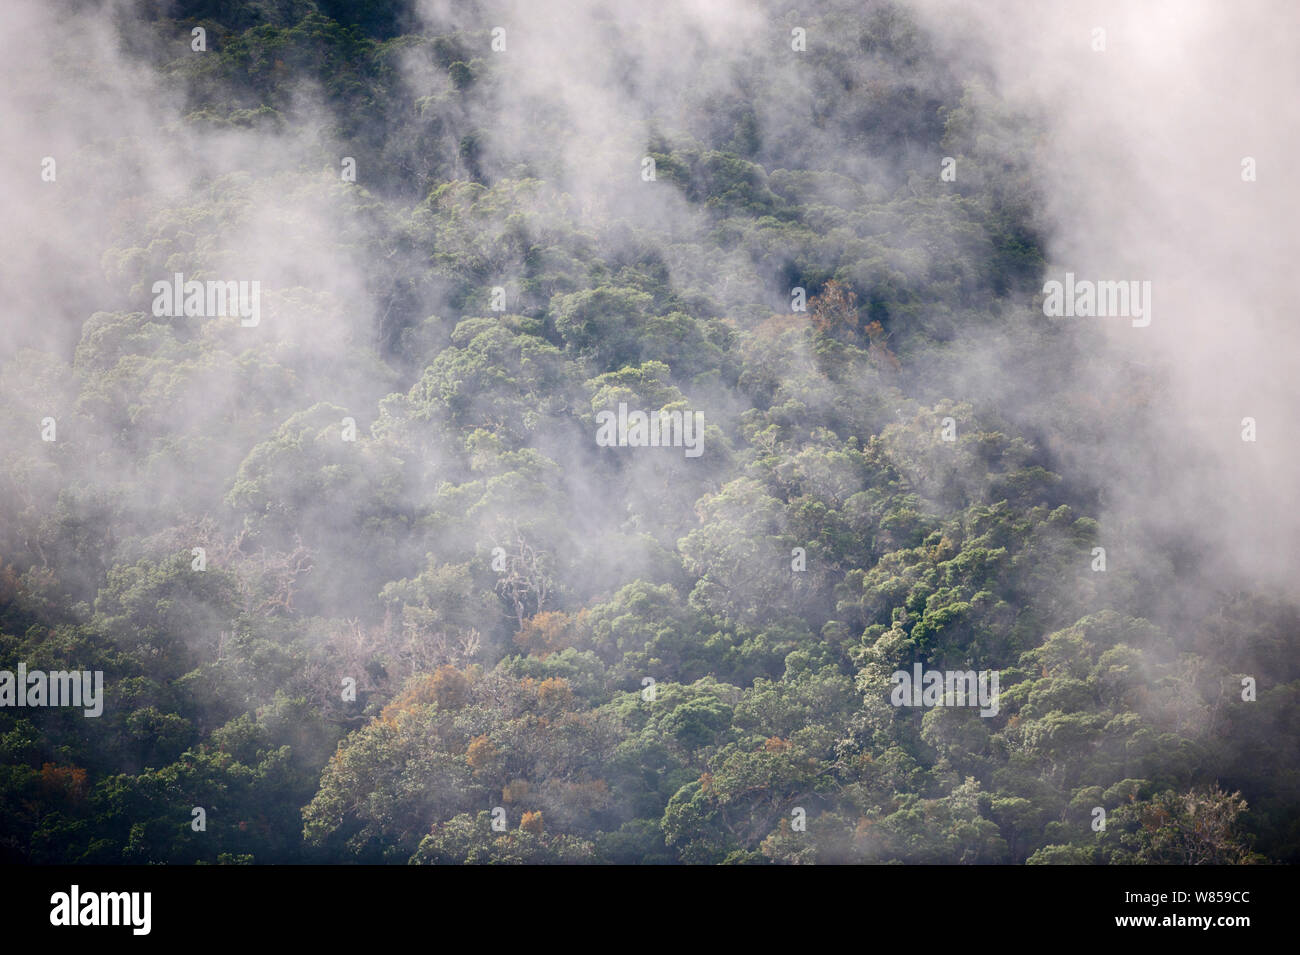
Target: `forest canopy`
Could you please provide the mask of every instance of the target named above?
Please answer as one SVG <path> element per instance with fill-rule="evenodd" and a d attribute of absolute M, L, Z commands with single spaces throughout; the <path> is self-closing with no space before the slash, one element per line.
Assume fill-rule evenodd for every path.
<path fill-rule="evenodd" d="M 954 59 L 906 2 L 749 3 L 721 25 L 685 1 L 663 18 L 621 3 L 563 27 L 508 3 L 159 0 L 136 6 L 64 3 L 29 17 L 64 81 L 34 96 L 36 113 L 82 131 L 49 147 L 58 163 L 18 234 L 63 275 L 57 308 L 11 298 L 0 361 L 0 671 L 103 672 L 103 711 L 0 705 L 0 860 L 13 863 L 778 863 L 1225 864 L 1300 861 L 1300 605 L 1289 592 L 1205 561 L 1195 514 L 1179 535 L 1115 515 L 1097 450 L 1146 442 L 1160 372 L 1135 369 L 1117 389 L 1090 388 L 1085 370 L 1113 353 L 1098 325 L 1043 316 L 1050 237 L 1034 166 L 1042 119 L 1011 107 L 978 62 Z M 259 314 L 157 314 L 154 284 L 257 281 Z M 996 674 L 997 706 L 895 704 L 895 673 Z M 101 30 L 110 41 L 77 61 L 80 40 Z M 678 439 L 699 421 L 697 456 Z"/>

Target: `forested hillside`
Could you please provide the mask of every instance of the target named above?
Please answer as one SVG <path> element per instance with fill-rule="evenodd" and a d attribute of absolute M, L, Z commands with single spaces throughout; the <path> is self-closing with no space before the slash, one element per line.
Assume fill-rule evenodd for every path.
<path fill-rule="evenodd" d="M 103 709 L 0 707 L 0 860 L 29 863 L 1224 863 L 1300 861 L 1300 605 L 1287 588 L 1226 571 L 1203 542 L 1211 518 L 1188 513 L 1177 529 L 1108 510 L 1107 460 L 1147 441 L 1162 370 L 1123 363 L 1099 323 L 1044 316 L 1052 234 L 1037 170 L 1043 119 L 1007 104 L 977 57 L 959 58 L 902 2 L 745 3 L 712 15 L 705 3 L 582 5 L 579 20 L 547 15 L 544 4 L 163 0 L 133 7 L 61 2 L 25 12 L 61 85 L 23 83 L 35 144 L 4 147 L 14 186 L 0 398 L 0 671 L 103 671 Z M 897 705 L 895 673 L 997 673 L 993 706 Z M 159 314 L 156 285 L 259 281 L 258 314 Z M 630 409 L 664 422 L 661 447 L 597 437 Z M 700 422 L 696 445 L 669 441 L 669 422 Z M 1098 368 L 1124 368 L 1114 387 L 1094 388 Z"/>

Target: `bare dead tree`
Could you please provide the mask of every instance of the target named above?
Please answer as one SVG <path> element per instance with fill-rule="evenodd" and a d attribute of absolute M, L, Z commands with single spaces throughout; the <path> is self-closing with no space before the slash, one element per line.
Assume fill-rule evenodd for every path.
<path fill-rule="evenodd" d="M 264 547 L 258 561 L 262 575 L 270 583 L 270 593 L 257 608 L 257 612 L 273 613 L 278 611 L 290 616 L 294 612 L 293 599 L 299 577 L 310 573 L 315 563 L 309 551 L 303 545 L 299 536 L 295 536 L 295 549 L 288 553 L 268 554 Z"/>
<path fill-rule="evenodd" d="M 551 593 L 553 585 L 548 568 L 549 556 L 533 547 L 518 529 L 517 525 L 512 525 L 513 541 L 506 547 L 505 568 L 495 588 L 510 599 L 519 629 L 523 628 L 525 618 L 542 612 Z"/>

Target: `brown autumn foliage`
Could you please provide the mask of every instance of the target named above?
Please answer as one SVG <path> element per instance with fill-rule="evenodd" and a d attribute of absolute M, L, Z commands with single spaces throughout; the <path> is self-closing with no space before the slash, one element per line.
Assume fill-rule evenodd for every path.
<path fill-rule="evenodd" d="M 82 800 L 86 796 L 87 784 L 87 770 L 74 766 L 59 766 L 53 763 L 45 762 L 40 773 L 40 787 L 47 795 L 63 797 L 74 802 Z"/>
<path fill-rule="evenodd" d="M 858 314 L 856 293 L 848 286 L 832 279 L 824 287 L 822 293 L 809 300 L 811 322 L 818 333 L 843 341 L 852 342 L 860 337 L 860 322 Z"/>
<path fill-rule="evenodd" d="M 470 685 L 466 675 L 452 665 L 442 665 L 433 673 L 414 678 L 401 695 L 386 707 L 383 713 L 388 714 L 417 705 L 437 703 L 440 709 L 456 709 L 468 702 Z"/>
<path fill-rule="evenodd" d="M 541 682 L 538 688 L 538 701 L 540 706 L 547 709 L 567 710 L 573 704 L 574 694 L 567 680 L 563 678 L 549 678 Z"/>
<path fill-rule="evenodd" d="M 471 768 L 477 772 L 489 765 L 497 754 L 496 749 L 486 735 L 481 735 L 473 738 L 468 745 L 466 752 L 466 759 Z"/>
<path fill-rule="evenodd" d="M 514 636 L 514 642 L 525 651 L 543 658 L 551 653 L 572 647 L 582 648 L 586 645 L 585 610 L 573 616 L 559 611 L 546 611 L 538 613 L 525 620 L 522 627 Z"/>

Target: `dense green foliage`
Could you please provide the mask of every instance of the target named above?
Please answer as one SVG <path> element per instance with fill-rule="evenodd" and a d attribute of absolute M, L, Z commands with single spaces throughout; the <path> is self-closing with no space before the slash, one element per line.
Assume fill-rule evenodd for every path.
<path fill-rule="evenodd" d="M 107 690 L 102 718 L 61 710 L 0 710 L 0 857 L 27 862 L 862 862 L 1063 863 L 1296 861 L 1299 853 L 1300 611 L 1279 596 L 1199 584 L 1187 563 L 1091 565 L 1105 529 L 1092 476 L 1068 471 L 1056 450 L 1141 415 L 1136 396 L 1093 407 L 1071 391 L 1068 368 L 1096 344 L 1031 307 L 1043 262 L 1028 176 L 1033 124 L 1004 113 L 977 77 L 939 59 L 905 11 L 890 4 L 832 3 L 813 18 L 765 4 L 773 45 L 747 57 L 720 97 L 710 76 L 663 93 L 647 121 L 657 181 L 639 180 L 641 154 L 626 157 L 626 191 L 595 210 L 564 183 L 560 120 L 540 106 L 523 130 L 494 119 L 509 67 L 490 54 L 488 32 L 422 30 L 401 3 L 293 3 L 178 2 L 132 34 L 184 99 L 182 129 L 204 136 L 308 135 L 309 148 L 213 177 L 185 194 L 123 193 L 102 251 L 103 299 L 70 352 L 24 350 L 3 365 L 0 557 L 0 669 L 103 669 Z M 149 286 L 169 275 L 252 274 L 239 230 L 269 207 L 284 245 L 327 246 L 361 272 L 376 318 L 353 314 L 355 288 L 264 287 L 262 327 L 153 317 Z M 704 453 L 595 446 L 598 411 L 631 407 L 705 412 Z M 1000 710 L 891 706 L 892 672 L 925 668 L 1000 671 Z M 1036 395 L 1027 403 L 983 364 L 991 353 L 1014 354 Z M 793 23 L 820 37 L 803 59 L 788 56 Z M 190 57 L 182 40 L 196 23 L 207 27 L 212 51 Z M 785 127 L 758 120 L 756 101 L 791 117 Z M 57 417 L 60 441 L 41 443 L 37 421 Z M 340 181 L 339 155 L 357 158 L 358 182 Z M 940 157 L 957 157 L 959 181 L 940 181 Z M 808 312 L 790 311 L 794 286 L 807 289 Z M 1258 680 L 1258 700 L 1241 700 L 1242 676 Z M 492 311 L 492 287 L 505 288 L 507 310 Z M 206 831 L 191 829 L 192 807 L 205 807 Z"/>

